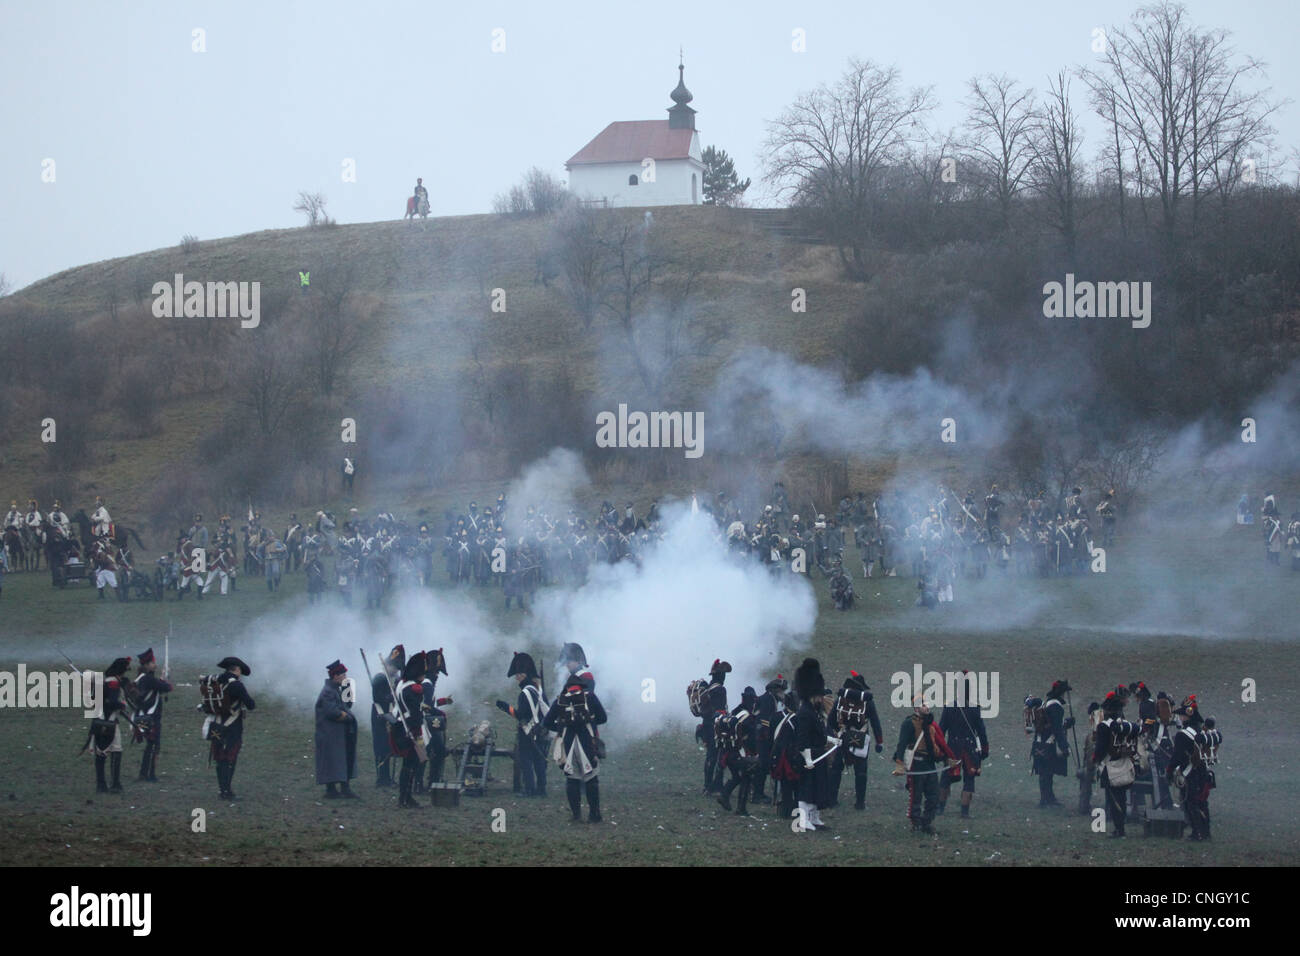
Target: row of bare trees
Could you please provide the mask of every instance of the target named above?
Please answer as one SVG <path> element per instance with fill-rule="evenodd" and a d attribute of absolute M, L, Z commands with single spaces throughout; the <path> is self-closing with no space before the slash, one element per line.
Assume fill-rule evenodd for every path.
<path fill-rule="evenodd" d="M 1167 253 L 1174 254 L 1182 236 L 1199 234 L 1208 200 L 1227 201 L 1240 186 L 1264 182 L 1273 174 L 1262 159 L 1270 150 L 1270 118 L 1281 105 L 1261 86 L 1263 65 L 1236 53 L 1225 30 L 1196 28 L 1180 4 L 1163 2 L 1136 10 L 1128 24 L 1107 29 L 1104 50 L 1094 65 L 1050 76 L 1043 94 L 1006 75 L 983 74 L 968 81 L 962 132 L 937 133 L 927 123 L 938 102 L 931 87 L 906 88 L 897 69 L 854 59 L 839 82 L 802 94 L 770 126 L 766 149 L 766 178 L 797 207 L 803 208 L 839 251 L 847 274 L 862 281 L 873 277 L 872 250 L 883 241 L 884 207 L 903 188 L 940 202 L 983 198 L 995 204 L 1001 229 L 1009 230 L 1016 200 L 1033 197 L 1071 256 L 1077 245 L 1081 195 L 1089 191 L 1114 194 L 1122 229 L 1131 228 L 1135 202 L 1145 217 L 1147 201 L 1155 203 Z M 1083 152 L 1075 79 L 1086 85 L 1089 105 L 1105 123 L 1106 139 L 1094 159 L 1090 184 Z"/>

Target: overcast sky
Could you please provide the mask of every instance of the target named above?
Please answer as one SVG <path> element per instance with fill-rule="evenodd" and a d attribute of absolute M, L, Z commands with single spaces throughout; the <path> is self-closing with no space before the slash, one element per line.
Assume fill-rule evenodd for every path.
<path fill-rule="evenodd" d="M 757 179 L 766 123 L 801 92 L 839 77 L 851 55 L 900 66 L 906 84 L 933 85 L 941 104 L 935 125 L 960 126 L 965 80 L 979 72 L 1004 72 L 1041 89 L 1049 72 L 1091 61 L 1092 30 L 1126 21 L 1132 2 L 927 2 L 747 3 L 337 2 L 0 2 L 0 270 L 18 287 L 71 266 L 176 244 L 185 233 L 207 239 L 300 224 L 291 208 L 300 189 L 324 191 L 330 213 L 342 223 L 400 218 L 417 175 L 425 177 L 434 215 L 480 213 L 531 164 L 564 176 L 563 162 L 613 120 L 665 119 L 681 46 L 703 145 L 725 148 L 742 174 Z M 1230 28 L 1236 48 L 1266 62 L 1275 96 L 1300 99 L 1300 5 L 1292 0 L 1191 0 L 1187 5 L 1198 26 Z M 1300 143 L 1300 106 L 1292 105 L 1274 120 L 1283 153 Z M 806 53 L 792 52 L 794 29 L 806 30 Z M 341 181 L 344 159 L 355 160 L 356 183 Z M 493 53 L 493 30 L 504 30 L 505 52 Z M 44 161 L 53 160 L 54 183 L 41 181 Z M 194 29 L 202 29 L 206 52 L 194 52 Z M 1090 159 L 1099 141 L 1093 134 L 1084 145 Z M 1076 84 L 1079 108 L 1086 109 L 1085 89 Z"/>

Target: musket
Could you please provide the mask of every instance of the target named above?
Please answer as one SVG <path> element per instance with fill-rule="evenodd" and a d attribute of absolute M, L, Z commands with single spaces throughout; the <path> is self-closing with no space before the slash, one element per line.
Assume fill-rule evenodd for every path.
<path fill-rule="evenodd" d="M 77 674 L 84 681 L 85 675 L 60 648 L 59 652 Z M 126 708 L 124 707 L 120 710 L 121 714 L 134 729 L 142 730 L 129 715 Z M 84 746 L 82 752 L 86 749 Z"/>
<path fill-rule="evenodd" d="M 1070 729 L 1074 746 L 1074 754 L 1077 771 L 1082 769 L 1080 761 L 1079 750 L 1072 706 L 1071 694 L 1069 690 L 1066 692 L 1067 704 L 1071 725 Z"/>
<path fill-rule="evenodd" d="M 369 686 L 373 689 L 373 676 L 369 667 L 368 660 L 363 648 L 359 648 L 362 658 L 364 667 L 367 675 Z M 383 717 L 383 712 L 377 702 L 373 701 L 373 692 L 372 695 L 372 704 L 375 708 L 377 715 Z"/>
<path fill-rule="evenodd" d="M 381 654 L 376 652 L 377 658 L 379 659 L 384 676 L 390 688 L 390 692 L 393 696 L 394 704 L 400 715 L 401 709 L 401 704 L 400 699 L 397 694 L 396 688 L 388 671 Z M 402 723 L 404 731 L 405 729 L 404 720 Z"/>

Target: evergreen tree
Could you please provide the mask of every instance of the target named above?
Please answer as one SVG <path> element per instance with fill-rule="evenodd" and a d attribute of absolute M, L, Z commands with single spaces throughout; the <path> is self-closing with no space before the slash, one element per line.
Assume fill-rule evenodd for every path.
<path fill-rule="evenodd" d="M 738 177 L 733 161 L 725 151 L 711 146 L 704 148 L 702 159 L 704 167 L 703 180 L 703 204 L 726 206 L 736 205 L 752 182 L 748 178 L 741 182 Z"/>

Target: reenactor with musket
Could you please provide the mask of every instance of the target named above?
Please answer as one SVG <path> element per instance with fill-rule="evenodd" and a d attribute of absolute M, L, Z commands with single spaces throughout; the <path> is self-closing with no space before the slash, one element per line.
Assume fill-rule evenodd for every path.
<path fill-rule="evenodd" d="M 1055 776 L 1065 776 L 1068 772 L 1069 744 L 1064 734 L 1074 726 L 1073 716 L 1066 718 L 1064 698 L 1071 689 L 1067 681 L 1059 680 L 1054 682 L 1044 699 L 1030 696 L 1025 701 L 1026 734 L 1032 734 L 1032 772 L 1039 777 L 1040 802 L 1038 806 L 1042 808 L 1062 805 L 1055 797 L 1053 786 Z"/>
<path fill-rule="evenodd" d="M 134 740 L 145 744 L 139 775 L 139 781 L 157 782 L 156 767 L 161 741 L 161 724 L 163 695 L 171 693 L 175 687 L 167 680 L 166 672 L 162 677 L 156 676 L 157 662 L 153 649 L 149 648 L 138 657 L 138 674 L 135 684 L 137 692 L 134 734 Z"/>

